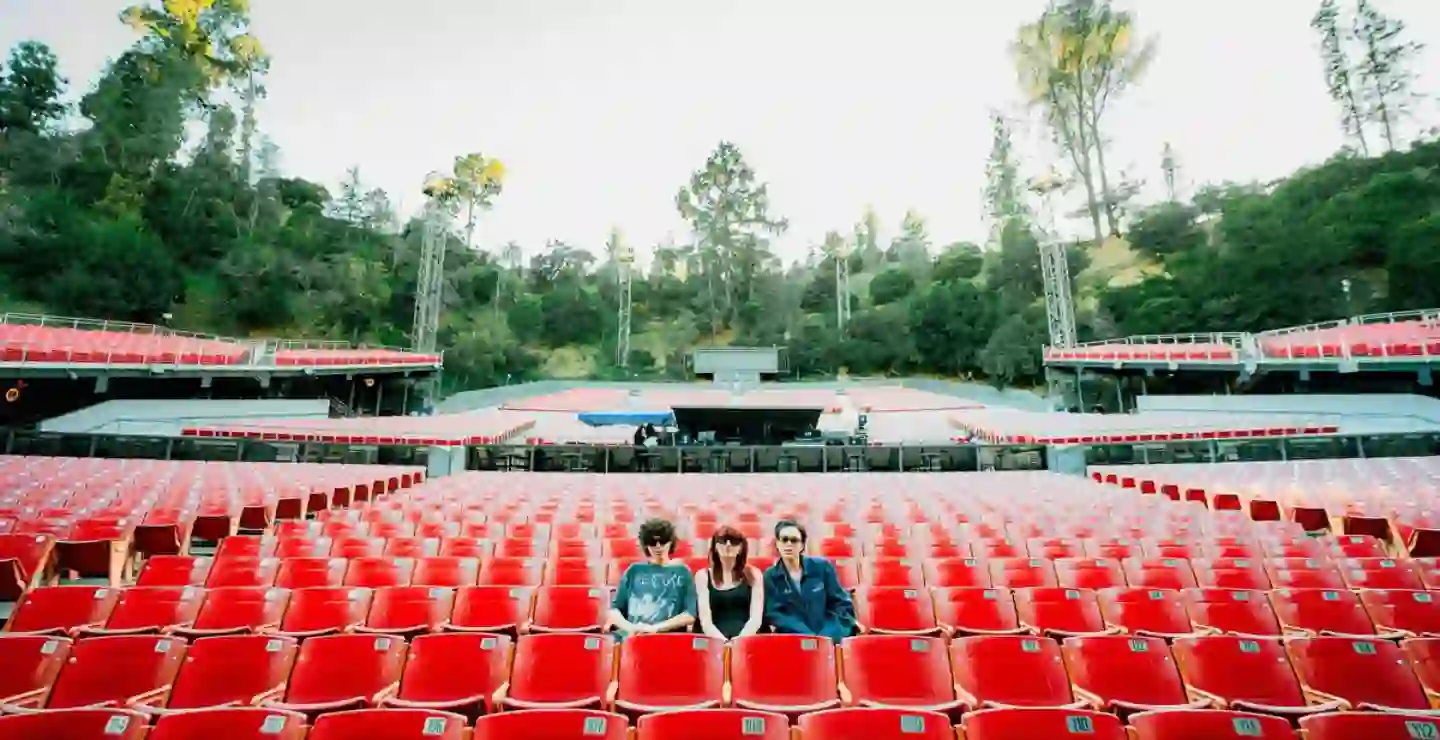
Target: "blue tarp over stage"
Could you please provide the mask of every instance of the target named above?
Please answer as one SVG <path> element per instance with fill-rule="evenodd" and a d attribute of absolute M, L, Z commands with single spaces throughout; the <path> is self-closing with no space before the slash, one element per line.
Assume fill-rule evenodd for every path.
<path fill-rule="evenodd" d="M 668 426 L 674 424 L 674 417 L 672 411 L 628 411 L 594 412 L 581 413 L 577 415 L 578 420 L 592 427 L 609 426 L 625 426 L 636 427 L 646 424 L 652 424 L 658 426 Z"/>

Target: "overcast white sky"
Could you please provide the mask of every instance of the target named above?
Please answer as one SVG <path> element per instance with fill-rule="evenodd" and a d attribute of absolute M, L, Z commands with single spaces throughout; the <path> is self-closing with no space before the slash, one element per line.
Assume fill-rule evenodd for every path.
<path fill-rule="evenodd" d="M 479 228 L 479 242 L 489 248 L 516 239 L 532 254 L 552 237 L 597 250 L 614 224 L 643 252 L 670 232 L 683 241 L 687 230 L 672 206 L 676 191 L 722 138 L 735 141 L 771 189 L 775 211 L 792 222 L 779 251 L 793 259 L 832 228 L 847 232 L 869 203 L 877 209 L 890 236 L 908 207 L 926 216 L 935 243 L 986 238 L 981 203 L 991 107 L 1019 110 L 1008 46 L 1019 25 L 1038 16 L 1045 0 L 404 0 L 251 0 L 256 32 L 275 59 L 260 125 L 280 145 L 285 173 L 334 184 L 351 164 L 412 211 L 426 172 L 447 168 L 456 154 L 477 150 L 501 158 L 510 172 L 504 193 Z M 1274 178 L 1329 157 L 1341 144 L 1334 110 L 1325 93 L 1309 19 L 1319 0 L 1129 0 L 1144 33 L 1159 36 L 1159 57 L 1143 84 L 1109 115 L 1113 169 L 1132 171 L 1158 191 L 1160 147 L 1173 141 L 1188 183 Z M 116 18 L 126 0 L 0 0 L 0 45 L 33 37 L 55 47 L 76 98 L 134 37 Z M 1440 48 L 1440 0 L 1374 0 L 1384 10 L 1408 21 L 1413 38 Z M 1039 130 L 1031 127 L 1031 173 L 1050 164 Z M 1440 69 L 1440 49 L 1428 50 L 1421 70 Z M 1440 93 L 1440 81 L 1422 80 L 1425 93 Z M 1429 104 L 1426 123 L 1440 123 Z"/>

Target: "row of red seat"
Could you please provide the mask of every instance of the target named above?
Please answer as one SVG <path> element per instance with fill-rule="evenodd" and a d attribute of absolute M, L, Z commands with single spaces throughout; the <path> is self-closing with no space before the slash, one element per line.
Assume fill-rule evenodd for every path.
<path fill-rule="evenodd" d="M 152 716 L 225 706 L 263 706 L 315 718 L 347 710 L 390 707 L 452 712 L 470 718 L 505 711 L 545 709 L 602 709 L 635 717 L 672 710 L 732 707 L 794 717 L 817 711 L 859 706 L 935 712 L 947 727 L 970 712 L 998 707 L 1083 709 L 1120 715 L 1163 709 L 1235 709 L 1289 719 L 1337 711 L 1426 712 L 1440 682 L 1440 639 L 1412 639 L 1403 643 L 1344 637 L 1296 638 L 1284 641 L 1242 636 L 1183 637 L 1172 646 L 1159 638 L 1131 636 L 1071 637 L 1063 641 L 1025 636 L 975 636 L 954 641 L 901 635 L 851 637 L 836 646 L 827 638 L 793 635 L 759 635 L 726 641 L 683 633 L 635 635 L 618 645 L 605 636 L 565 633 L 525 635 L 516 640 L 498 634 L 450 633 L 404 639 L 370 635 L 323 636 L 306 639 L 249 635 L 203 638 L 192 643 L 170 636 L 130 635 L 80 641 L 43 637 L 0 637 L 0 655 L 10 669 L 0 676 L 0 711 L 17 712 L 103 706 L 134 708 Z"/>
<path fill-rule="evenodd" d="M 1130 715 L 1128 726 L 1112 715 L 1069 709 L 991 709 L 970 713 L 953 729 L 946 717 L 929 711 L 863 708 L 817 711 L 800 716 L 793 724 L 784 715 L 746 710 L 722 709 L 671 711 L 642 716 L 631 733 L 624 716 L 600 711 L 572 709 L 518 711 L 480 717 L 470 729 L 462 716 L 426 710 L 373 709 L 327 714 L 308 728 L 303 715 L 266 709 L 237 708 L 195 711 L 162 717 L 147 734 L 143 714 L 117 709 L 77 709 L 0 718 L 0 730 L 10 740 L 192 740 L 454 740 L 873 740 L 1074 740 L 1077 736 L 1094 740 L 1215 740 L 1234 737 L 1267 740 L 1295 740 L 1290 724 L 1283 719 L 1239 711 L 1158 710 Z M 1305 740 L 1411 740 L 1435 737 L 1440 724 L 1425 716 L 1379 713 L 1325 713 L 1300 718 L 1299 724 Z"/>
<path fill-rule="evenodd" d="M 352 631 L 406 634 L 450 630 L 493 631 L 601 631 L 611 602 L 609 587 L 571 586 L 518 587 L 498 585 L 452 587 L 453 580 L 437 569 L 430 585 L 268 587 L 264 586 L 138 586 L 122 589 L 76 585 L 36 588 L 26 594 L 6 625 L 6 632 L 89 636 L 151 631 L 193 636 L 241 631 L 304 635 Z M 1272 636 L 1291 634 L 1339 634 L 1393 637 L 1440 634 L 1440 602 L 1428 591 L 1296 589 L 1264 591 L 1192 588 L 1180 591 L 1152 588 L 944 588 L 864 587 L 854 592 L 856 618 L 863 632 L 924 635 L 1015 634 L 1091 635 L 1125 633 L 1173 637 L 1214 632 Z"/>

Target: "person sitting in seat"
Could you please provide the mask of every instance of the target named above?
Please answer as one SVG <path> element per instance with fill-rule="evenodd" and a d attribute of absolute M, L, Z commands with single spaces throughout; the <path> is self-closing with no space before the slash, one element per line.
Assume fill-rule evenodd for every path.
<path fill-rule="evenodd" d="M 639 529 L 639 542 L 647 557 L 646 561 L 634 563 L 625 570 L 615 593 L 608 616 L 608 627 L 621 635 L 677 631 L 687 629 L 694 623 L 697 610 L 694 580 L 685 564 L 669 560 L 676 538 L 673 523 L 660 519 L 649 519 Z"/>
<path fill-rule="evenodd" d="M 780 559 L 764 573 L 764 603 L 765 623 L 778 633 L 817 635 L 827 637 L 837 643 L 853 633 L 855 625 L 854 609 L 850 594 L 840 585 L 834 565 L 827 559 L 803 555 L 808 536 L 804 527 L 794 520 L 780 520 L 774 530 Z"/>
<path fill-rule="evenodd" d="M 704 634 L 723 640 L 759 633 L 764 615 L 764 589 L 760 572 L 747 564 L 748 542 L 740 531 L 730 526 L 721 526 L 711 537 L 709 549 L 708 566 L 694 575 L 700 625 Z"/>

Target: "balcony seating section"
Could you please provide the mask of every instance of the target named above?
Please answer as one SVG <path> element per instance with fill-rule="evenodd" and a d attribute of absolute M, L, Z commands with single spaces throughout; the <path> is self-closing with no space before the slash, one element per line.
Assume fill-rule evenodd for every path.
<path fill-rule="evenodd" d="M 269 441 L 367 445 L 406 445 L 457 446 L 517 442 L 520 436 L 535 426 L 535 420 L 526 414 L 508 411 L 490 410 L 484 412 L 412 417 L 363 417 L 320 419 L 267 419 L 262 422 L 240 423 L 217 423 L 181 429 L 182 436 L 205 438 L 245 438 Z"/>
<path fill-rule="evenodd" d="M 1234 347 L 1218 342 L 1178 341 L 1171 343 L 1107 343 L 1091 344 L 1065 349 L 1047 348 L 1045 355 L 1046 360 L 1075 360 L 1080 359 L 1106 361 L 1226 362 L 1235 362 L 1240 355 Z"/>
<path fill-rule="evenodd" d="M 1193 414 L 1169 411 L 1149 411 L 1127 414 L 1063 414 L 1002 408 L 986 408 L 951 412 L 950 418 L 955 426 L 986 442 L 997 444 L 1128 444 L 1217 439 L 1252 439 L 1331 434 L 1341 431 L 1337 425 L 1300 416 L 1274 413 L 1230 414 L 1215 418 L 1198 418 Z"/>
<path fill-rule="evenodd" d="M 1390 323 L 1361 323 L 1259 334 L 1256 339 L 1259 347 L 1265 357 L 1291 359 L 1417 357 L 1440 355 L 1440 326 L 1432 320 L 1415 320 Z"/>
<path fill-rule="evenodd" d="M 1440 635 L 1425 565 L 1365 534 L 1308 536 L 1296 520 L 1253 520 L 1247 511 L 1213 510 L 1203 503 L 1047 473 L 703 477 L 546 475 L 469 474 L 427 481 L 411 469 L 347 471 L 350 496 L 331 496 L 347 479 L 339 473 L 299 489 L 301 465 L 285 465 L 288 497 L 307 503 L 315 491 L 326 495 L 301 518 L 269 518 L 255 535 L 227 534 L 212 557 L 170 552 L 148 557 L 135 585 L 43 585 L 27 588 L 0 638 L 0 684 L 0 736 L 9 738 L 148 737 L 287 738 L 604 737 L 669 738 L 955 738 L 1121 738 L 1262 737 L 1281 737 L 1295 720 L 1314 738 L 1430 737 L 1438 725 L 1426 712 L 1440 702 Z M 694 633 L 637 635 L 620 642 L 602 631 L 611 575 L 637 555 L 632 546 L 639 523 L 655 515 L 675 521 L 687 566 L 704 567 L 705 536 L 725 521 L 746 530 L 756 563 L 774 563 L 768 532 L 783 517 L 806 523 L 812 551 L 833 557 L 854 595 L 860 631 L 839 643 L 811 636 L 764 634 L 723 642 Z M 114 511 L 121 501 L 153 507 L 163 493 L 266 480 L 265 466 L 138 467 L 127 472 L 117 462 L 34 459 L 0 466 L 24 496 L 62 496 L 75 512 Z"/>

